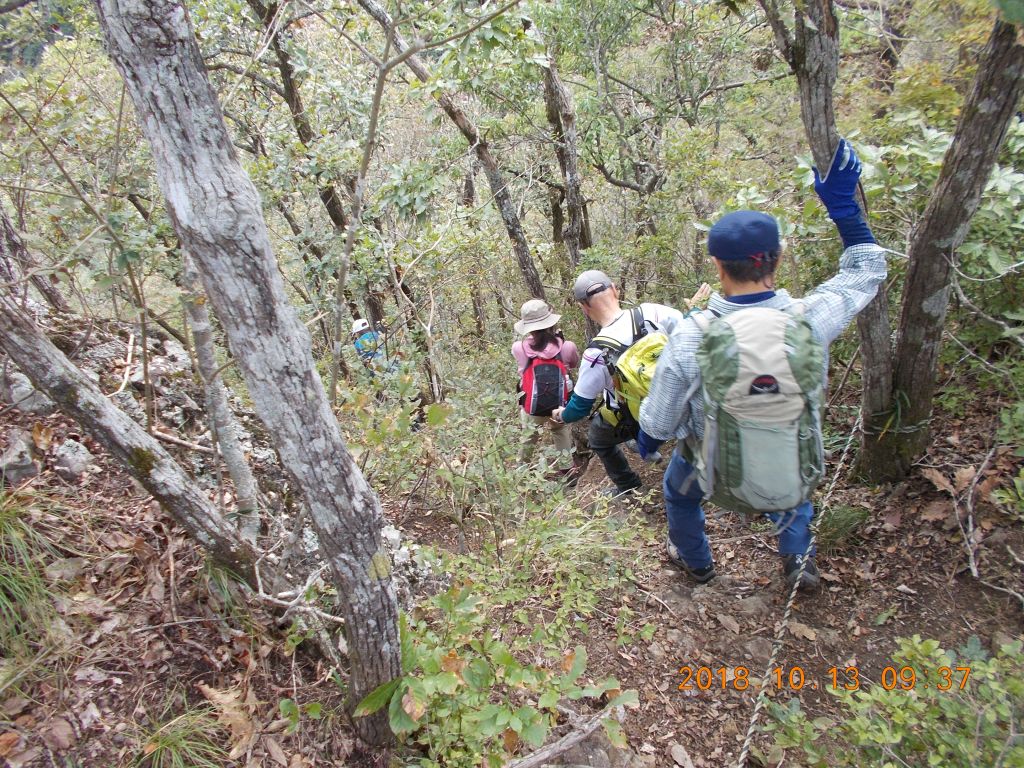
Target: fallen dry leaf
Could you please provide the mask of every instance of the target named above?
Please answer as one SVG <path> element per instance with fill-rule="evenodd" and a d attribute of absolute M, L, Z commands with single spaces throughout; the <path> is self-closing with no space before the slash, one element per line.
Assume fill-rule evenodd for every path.
<path fill-rule="evenodd" d="M 793 621 L 789 625 L 790 631 L 794 636 L 814 642 L 817 636 L 814 629 L 802 623 Z"/>
<path fill-rule="evenodd" d="M 232 748 L 229 754 L 229 759 L 235 760 L 246 751 L 255 734 L 255 727 L 239 689 L 218 690 L 199 682 L 198 687 L 206 699 L 214 705 L 218 712 L 217 717 L 219 722 L 229 729 Z"/>
<path fill-rule="evenodd" d="M 721 625 L 735 634 L 740 634 L 740 626 L 736 619 L 727 614 L 719 614 L 716 618 Z"/>
<path fill-rule="evenodd" d="M 939 471 L 933 468 L 924 468 L 921 472 L 924 477 L 931 481 L 934 486 L 939 490 L 946 492 L 955 497 L 956 492 L 953 486 L 945 475 Z"/>
<path fill-rule="evenodd" d="M 12 752 L 21 739 L 20 735 L 16 732 L 8 732 L 0 734 L 0 757 L 5 757 Z"/>
<path fill-rule="evenodd" d="M 694 768 L 694 764 L 686 749 L 681 744 L 675 743 L 670 748 L 671 756 L 675 763 L 683 768 Z"/>
<path fill-rule="evenodd" d="M 937 500 L 929 503 L 921 513 L 921 519 L 928 522 L 938 522 L 948 519 L 951 514 L 951 507 L 949 502 L 945 500 Z"/>
<path fill-rule="evenodd" d="M 272 737 L 267 736 L 264 740 L 264 742 L 268 752 L 274 761 L 284 768 L 288 768 L 289 761 L 280 744 Z"/>
<path fill-rule="evenodd" d="M 506 728 L 502 736 L 505 750 L 509 753 L 513 753 L 518 748 L 520 741 L 518 734 L 510 728 Z"/>
<path fill-rule="evenodd" d="M 56 751 L 65 751 L 71 748 L 76 739 L 74 731 L 70 724 L 66 719 L 58 717 L 49 722 L 40 734 L 44 742 L 47 746 Z"/>
<path fill-rule="evenodd" d="M 54 432 L 53 428 L 48 427 L 41 423 L 36 423 L 32 429 L 32 439 L 37 449 L 41 452 L 46 452 L 52 444 Z"/>
<path fill-rule="evenodd" d="M 974 479 L 976 472 L 973 466 L 969 466 L 958 469 L 954 475 L 954 484 L 957 494 L 966 489 Z"/>

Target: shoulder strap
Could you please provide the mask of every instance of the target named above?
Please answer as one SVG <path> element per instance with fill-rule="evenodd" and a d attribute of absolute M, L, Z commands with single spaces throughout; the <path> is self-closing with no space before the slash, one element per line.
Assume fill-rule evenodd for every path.
<path fill-rule="evenodd" d="M 631 311 L 631 317 L 633 337 L 633 343 L 644 337 L 647 333 L 646 323 L 640 306 L 636 306 Z"/>

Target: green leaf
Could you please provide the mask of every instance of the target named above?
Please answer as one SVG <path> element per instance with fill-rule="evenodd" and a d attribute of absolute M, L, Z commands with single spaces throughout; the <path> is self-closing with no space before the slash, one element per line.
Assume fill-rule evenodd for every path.
<path fill-rule="evenodd" d="M 543 709 L 552 709 L 556 707 L 559 700 L 560 696 L 558 691 L 551 690 L 544 693 L 540 698 L 538 702 L 538 706 Z"/>
<path fill-rule="evenodd" d="M 623 749 L 627 748 L 628 744 L 620 724 L 617 720 L 610 718 L 606 718 L 601 721 L 610 742 L 616 747 Z"/>
<path fill-rule="evenodd" d="M 638 692 L 632 689 L 624 691 L 616 697 L 609 703 L 608 707 L 627 706 L 639 706 Z"/>
<path fill-rule="evenodd" d="M 519 735 L 522 740 L 534 747 L 539 747 L 543 745 L 548 733 L 548 726 L 545 718 L 532 723 L 523 729 Z"/>
<path fill-rule="evenodd" d="M 322 705 L 318 702 L 313 702 L 303 706 L 303 710 L 307 716 L 314 720 L 320 720 L 322 713 Z"/>
<path fill-rule="evenodd" d="M 356 707 L 353 713 L 353 717 L 363 717 L 374 713 L 381 709 L 388 701 L 392 696 L 402 681 L 402 677 L 397 677 L 392 680 L 385 683 L 379 686 L 368 694 Z"/>
<path fill-rule="evenodd" d="M 419 727 L 417 723 L 404 709 L 402 703 L 405 686 L 396 688 L 391 698 L 389 706 L 389 721 L 392 731 L 398 735 L 411 732 L 415 730 Z"/>

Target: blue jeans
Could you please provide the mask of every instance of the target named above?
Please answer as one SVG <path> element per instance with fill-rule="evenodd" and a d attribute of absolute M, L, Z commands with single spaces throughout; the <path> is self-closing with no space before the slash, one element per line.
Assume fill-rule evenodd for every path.
<path fill-rule="evenodd" d="M 705 516 L 701 504 L 703 495 L 695 468 L 677 452 L 673 452 L 672 458 L 664 477 L 664 490 L 669 538 L 687 565 L 694 569 L 704 568 L 712 564 L 712 555 L 708 539 L 705 532 Z M 813 516 L 813 507 L 810 501 L 804 501 L 795 508 L 788 511 L 765 513 L 779 531 L 778 540 L 779 555 L 804 554 L 810 542 L 810 523 Z"/>

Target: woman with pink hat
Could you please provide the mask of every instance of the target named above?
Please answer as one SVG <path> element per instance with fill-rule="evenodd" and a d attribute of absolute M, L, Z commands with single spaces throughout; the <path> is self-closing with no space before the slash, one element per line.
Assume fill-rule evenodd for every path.
<path fill-rule="evenodd" d="M 550 430 L 556 449 L 564 453 L 567 461 L 571 455 L 573 439 L 570 426 L 551 421 L 550 416 L 553 409 L 564 405 L 572 389 L 572 380 L 568 372 L 578 367 L 580 359 L 578 348 L 572 341 L 566 341 L 557 327 L 560 318 L 544 300 L 532 299 L 522 305 L 521 318 L 514 326 L 515 331 L 525 337 L 512 345 L 512 354 L 518 365 L 521 419 L 529 434 L 520 455 L 521 461 L 527 462 L 531 459 L 542 429 Z M 561 475 L 568 474 L 572 469 L 568 467 L 558 470 Z"/>

